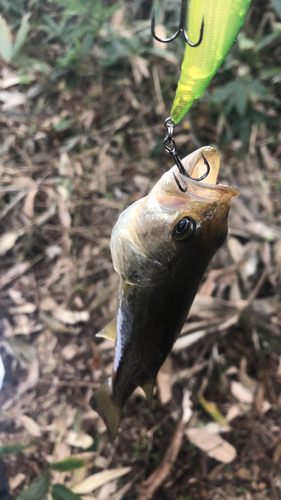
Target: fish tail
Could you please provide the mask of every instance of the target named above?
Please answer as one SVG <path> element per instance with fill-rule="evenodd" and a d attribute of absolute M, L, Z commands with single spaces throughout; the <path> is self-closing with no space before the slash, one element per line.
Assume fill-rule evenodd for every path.
<path fill-rule="evenodd" d="M 108 431 L 112 438 L 115 438 L 119 427 L 122 412 L 122 408 L 119 407 L 113 399 L 112 395 L 111 384 L 111 378 L 107 379 L 95 393 L 91 399 L 90 404 L 93 409 L 98 412 L 103 419 L 106 425 Z"/>

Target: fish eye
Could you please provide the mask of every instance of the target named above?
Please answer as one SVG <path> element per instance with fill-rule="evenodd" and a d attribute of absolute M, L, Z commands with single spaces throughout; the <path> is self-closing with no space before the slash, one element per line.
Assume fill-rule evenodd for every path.
<path fill-rule="evenodd" d="M 176 240 L 180 241 L 182 240 L 186 241 L 190 241 L 193 237 L 195 235 L 196 227 L 196 223 L 194 219 L 190 217 L 186 216 L 180 220 L 175 226 L 173 232 L 173 236 Z"/>

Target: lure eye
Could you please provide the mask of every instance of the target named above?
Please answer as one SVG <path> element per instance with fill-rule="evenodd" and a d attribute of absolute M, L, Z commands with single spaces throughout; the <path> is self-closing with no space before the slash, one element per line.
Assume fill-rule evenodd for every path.
<path fill-rule="evenodd" d="M 196 228 L 196 223 L 194 219 L 190 217 L 186 216 L 179 221 L 174 228 L 173 232 L 173 236 L 176 240 L 181 241 L 179 240 L 189 241 L 192 239 L 195 234 Z"/>

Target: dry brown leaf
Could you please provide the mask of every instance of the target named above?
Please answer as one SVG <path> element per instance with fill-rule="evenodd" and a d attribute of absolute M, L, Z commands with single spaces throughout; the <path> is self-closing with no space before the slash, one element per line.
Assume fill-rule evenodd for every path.
<path fill-rule="evenodd" d="M 81 483 L 75 486 L 72 490 L 74 493 L 81 494 L 85 494 L 90 493 L 98 488 L 111 481 L 118 478 L 123 476 L 128 473 L 131 469 L 131 467 L 126 467 L 124 468 L 105 470 L 104 471 L 90 476 L 85 480 Z"/>
<path fill-rule="evenodd" d="M 58 203 L 58 212 L 61 224 L 66 228 L 69 229 L 71 226 L 71 221 L 72 221 L 70 213 L 67 207 L 65 202 L 62 200 L 61 199 Z"/>
<path fill-rule="evenodd" d="M 149 75 L 148 64 L 149 64 L 147 60 L 140 56 L 134 55 L 133 54 L 130 58 L 129 57 L 132 68 L 133 74 L 135 81 L 137 84 L 141 83 L 141 82 L 144 76 L 144 78 L 149 78 L 150 74 Z"/>
<path fill-rule="evenodd" d="M 58 165 L 59 174 L 64 177 L 68 177 L 72 178 L 74 174 L 73 169 L 69 156 L 66 152 L 62 152 L 64 153 L 61 153 Z"/>
<path fill-rule="evenodd" d="M 55 311 L 58 307 L 58 305 L 56 301 L 51 297 L 45 297 L 40 303 L 40 308 L 45 311 L 51 312 Z"/>
<path fill-rule="evenodd" d="M 168 447 L 162 460 L 156 470 L 143 482 L 141 486 L 139 495 L 138 500 L 150 500 L 155 492 L 161 485 L 166 479 L 169 474 L 174 463 L 178 455 L 181 446 L 184 429 L 184 424 L 181 419 L 176 429 L 175 433 Z"/>
<path fill-rule="evenodd" d="M 68 344 L 62 349 L 61 354 L 63 358 L 64 359 L 68 361 L 74 358 L 76 355 L 78 351 L 78 348 L 76 344 Z"/>
<path fill-rule="evenodd" d="M 80 322 L 86 322 L 88 321 L 90 317 L 88 311 L 74 311 L 66 310 L 61 308 L 57 308 L 53 313 L 56 319 L 60 321 L 65 324 L 72 325 L 73 325 Z"/>
<path fill-rule="evenodd" d="M 171 378 L 172 370 L 172 364 L 171 357 L 169 356 L 161 368 L 158 374 L 157 379 L 157 384 L 159 392 L 159 396 L 160 400 L 163 405 L 167 404 L 170 400 L 172 396 L 172 376 Z"/>
<path fill-rule="evenodd" d="M 82 430 L 78 435 L 77 433 L 73 431 L 69 431 L 66 436 L 65 441 L 68 445 L 75 447 L 83 448 L 86 449 L 90 447 L 93 443 L 93 438 L 89 435 L 85 433 Z"/>
<path fill-rule="evenodd" d="M 26 475 L 22 473 L 18 473 L 16 476 L 9 479 L 9 486 L 12 492 L 25 480 L 26 476 Z"/>
<path fill-rule="evenodd" d="M 17 231 L 5 233 L 0 239 L 0 256 L 4 256 L 7 252 L 13 248 L 18 238 L 23 235 L 26 231 L 26 229 L 20 229 Z"/>
<path fill-rule="evenodd" d="M 26 216 L 31 219 L 32 218 L 34 217 L 34 203 L 35 197 L 37 193 L 38 189 L 36 186 L 35 188 L 31 189 L 27 195 L 23 206 L 23 211 Z"/>
<path fill-rule="evenodd" d="M 117 481 L 116 479 L 114 480 L 109 482 L 102 486 L 97 496 L 97 500 L 108 500 L 110 497 L 110 495 L 114 494 L 117 488 Z"/>
<path fill-rule="evenodd" d="M 155 27 L 155 31 L 157 34 L 157 36 L 163 39 L 167 38 L 166 29 L 164 25 L 162 24 L 157 24 Z M 161 51 L 166 49 L 167 47 L 167 43 L 164 43 L 157 40 L 153 37 L 153 44 L 154 48 L 161 50 Z"/>
<path fill-rule="evenodd" d="M 207 431 L 203 428 L 195 428 L 191 429 L 188 429 L 185 431 L 188 438 L 191 442 L 193 444 L 203 451 L 206 452 L 209 457 L 214 458 L 219 461 L 226 464 L 231 462 L 235 459 L 237 454 L 235 448 L 231 444 L 224 440 L 221 436 L 212 434 Z"/>
<path fill-rule="evenodd" d="M 39 363 L 37 359 L 31 363 L 31 364 L 28 369 L 28 375 L 25 381 L 22 382 L 18 387 L 18 392 L 22 394 L 28 390 L 36 385 L 39 379 Z"/>
<path fill-rule="evenodd" d="M 7 285 L 10 282 L 18 276 L 22 274 L 28 270 L 30 266 L 30 262 L 23 262 L 19 264 L 17 264 L 9 269 L 6 273 L 1 276 L 0 281 L 0 289 Z"/>
<path fill-rule="evenodd" d="M 190 398 L 191 394 L 191 392 L 186 390 L 184 390 L 184 394 L 182 402 L 183 414 L 182 419 L 184 423 L 184 424 L 188 423 L 191 418 L 193 414 L 193 412 L 192 408 L 193 404 Z"/>
<path fill-rule="evenodd" d="M 23 425 L 29 434 L 34 437 L 40 437 L 42 433 L 41 434 L 41 430 L 37 423 L 31 418 L 26 415 L 21 415 L 19 419 L 19 420 Z"/>
<path fill-rule="evenodd" d="M 274 451 L 273 457 L 273 461 L 275 464 L 280 463 L 281 453 L 281 442 L 279 442 L 276 447 Z"/>
<path fill-rule="evenodd" d="M 4 103 L 2 106 L 2 110 L 4 111 L 20 105 L 22 105 L 26 103 L 26 97 L 23 93 L 17 92 L 1 91 L 0 94 L 0 100 Z"/>
<path fill-rule="evenodd" d="M 16 305 L 21 305 L 25 303 L 25 301 L 22 295 L 21 291 L 17 290 L 13 288 L 9 288 L 8 293 L 10 297 Z"/>
<path fill-rule="evenodd" d="M 239 471 L 236 472 L 236 476 L 241 479 L 247 481 L 251 481 L 253 480 L 253 476 L 250 470 L 246 468 L 243 467 L 237 470 Z"/>
<path fill-rule="evenodd" d="M 236 418 L 236 417 L 244 414 L 244 412 L 241 407 L 237 404 L 233 404 L 228 411 L 226 416 L 226 420 L 229 422 L 232 422 L 230 421 Z"/>
<path fill-rule="evenodd" d="M 252 404 L 254 399 L 253 393 L 248 389 L 244 387 L 241 383 L 232 380 L 231 385 L 231 392 L 233 396 L 241 402 L 243 403 Z"/>
<path fill-rule="evenodd" d="M 10 308 L 9 311 L 10 314 L 32 314 L 37 308 L 35 304 L 30 303 L 26 302 L 25 304 L 17 306 L 17 307 Z"/>

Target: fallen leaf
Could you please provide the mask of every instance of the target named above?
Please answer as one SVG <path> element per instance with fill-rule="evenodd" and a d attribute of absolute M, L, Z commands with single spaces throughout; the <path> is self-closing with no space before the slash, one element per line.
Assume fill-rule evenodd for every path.
<path fill-rule="evenodd" d="M 252 481 L 253 479 L 253 477 L 251 471 L 249 469 L 242 467 L 236 472 L 236 476 L 241 479 L 247 481 Z"/>
<path fill-rule="evenodd" d="M 75 344 L 68 344 L 62 349 L 61 354 L 63 358 L 64 359 L 68 361 L 74 358 L 76 355 L 78 351 L 77 345 Z"/>
<path fill-rule="evenodd" d="M 235 448 L 229 443 L 220 436 L 212 434 L 207 431 L 203 428 L 192 428 L 185 431 L 188 438 L 192 444 L 193 444 L 203 451 L 206 452 L 209 457 L 214 458 L 218 461 L 226 464 L 231 462 L 235 459 L 237 454 Z"/>
<path fill-rule="evenodd" d="M 157 24 L 155 27 L 155 34 L 156 32 L 158 37 L 163 39 L 167 38 L 166 27 L 162 24 Z M 164 43 L 159 41 L 153 37 L 153 44 L 154 48 L 158 49 L 162 51 L 166 49 L 167 45 L 167 43 Z"/>
<path fill-rule="evenodd" d="M 37 308 L 37 306 L 35 304 L 31 303 L 25 303 L 25 304 L 17 306 L 17 307 L 10 308 L 9 311 L 10 314 L 30 314 L 34 312 Z"/>
<path fill-rule="evenodd" d="M 5 255 L 8 251 L 12 249 L 16 242 L 18 238 L 24 234 L 26 230 L 24 229 L 20 229 L 20 230 L 4 234 L 0 239 L 0 256 L 1 256 Z"/>
<path fill-rule="evenodd" d="M 249 404 L 253 403 L 254 397 L 252 392 L 248 389 L 244 387 L 241 383 L 232 380 L 231 385 L 231 392 L 234 397 L 240 401 L 240 402 Z"/>
<path fill-rule="evenodd" d="M 74 447 L 78 447 L 86 449 L 90 447 L 93 443 L 93 438 L 89 435 L 81 431 L 78 435 L 75 431 L 69 431 L 65 439 L 65 442 L 69 445 Z"/>
<path fill-rule="evenodd" d="M 26 475 L 22 473 L 18 473 L 16 476 L 9 479 L 9 486 L 12 492 L 25 480 L 26 476 Z"/>
<path fill-rule="evenodd" d="M 63 199 L 58 202 L 58 212 L 61 224 L 67 229 L 71 227 L 71 221 L 72 221 L 70 213 Z"/>
<path fill-rule="evenodd" d="M 57 310 L 52 312 L 56 319 L 57 319 L 63 323 L 73 325 L 80 322 L 86 322 L 88 321 L 90 317 L 88 311 L 75 311 L 65 310 L 61 308 L 57 308 Z"/>
<path fill-rule="evenodd" d="M 102 486 L 108 482 L 123 476 L 128 473 L 131 469 L 131 467 L 126 467 L 124 468 L 105 470 L 104 471 L 90 476 L 85 480 L 81 483 L 75 486 L 72 490 L 75 493 L 82 494 L 86 494 L 91 492 Z"/>
<path fill-rule="evenodd" d="M 19 419 L 29 434 L 34 437 L 40 437 L 42 433 L 41 434 L 41 430 L 37 423 L 31 418 L 26 415 L 21 415 Z"/>
<path fill-rule="evenodd" d="M 32 218 L 34 217 L 34 203 L 35 197 L 37 193 L 38 189 L 37 186 L 29 191 L 25 199 L 25 201 L 23 207 L 23 211 L 26 216 L 31 219 Z"/>
<path fill-rule="evenodd" d="M 193 412 L 192 408 L 193 404 L 190 398 L 191 394 L 191 392 L 187 390 L 184 390 L 184 393 L 182 402 L 183 414 L 182 419 L 184 424 L 188 423 L 190 419 L 193 414 Z"/>
<path fill-rule="evenodd" d="M 9 283 L 14 279 L 28 270 L 30 266 L 30 262 L 23 262 L 19 264 L 17 264 L 9 269 L 6 273 L 1 276 L 0 281 L 0 289 L 7 285 Z"/>
<path fill-rule="evenodd" d="M 14 107 L 25 104 L 26 102 L 26 98 L 24 94 L 19 92 L 0 91 L 0 101 L 4 102 L 3 107 L 2 105 L 2 110 L 5 111 Z"/>
<path fill-rule="evenodd" d="M 217 407 L 215 403 L 208 401 L 202 395 L 197 398 L 207 413 L 208 412 L 212 419 L 216 422 L 225 427 L 229 429 L 230 427 L 226 419 Z"/>
<path fill-rule="evenodd" d="M 150 74 L 149 75 L 148 64 L 149 64 L 147 60 L 140 56 L 136 55 L 132 55 L 129 59 L 132 67 L 132 70 L 135 81 L 137 84 L 141 83 L 141 82 L 144 76 L 144 78 L 149 78 Z"/>
<path fill-rule="evenodd" d="M 276 465 L 277 464 L 280 462 L 281 454 L 281 442 L 279 442 L 276 447 L 274 451 L 273 457 L 273 461 Z"/>
<path fill-rule="evenodd" d="M 172 371 L 172 364 L 171 357 L 169 356 L 161 368 L 158 374 L 157 379 L 157 384 L 159 392 L 159 396 L 160 400 L 163 405 L 167 404 L 170 400 L 172 396 L 172 379 L 171 375 Z"/>
<path fill-rule="evenodd" d="M 40 303 L 40 308 L 45 311 L 51 312 L 55 311 L 58 307 L 58 305 L 56 301 L 51 297 L 45 297 Z"/>
<path fill-rule="evenodd" d="M 231 407 L 228 411 L 226 416 L 226 420 L 229 422 L 234 419 L 238 416 L 243 415 L 244 412 L 243 411 L 238 404 L 235 404 L 231 406 Z"/>

